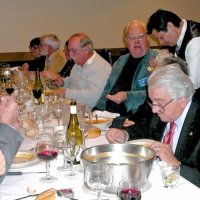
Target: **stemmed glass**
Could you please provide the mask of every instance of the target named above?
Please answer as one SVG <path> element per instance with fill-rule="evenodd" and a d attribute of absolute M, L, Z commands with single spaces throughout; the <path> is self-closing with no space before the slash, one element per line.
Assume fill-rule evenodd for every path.
<path fill-rule="evenodd" d="M 58 104 L 55 104 L 53 108 L 53 112 L 56 117 L 58 120 L 58 127 L 60 124 L 61 119 L 63 112 L 63 105 L 62 107 L 61 103 L 56 103 Z"/>
<path fill-rule="evenodd" d="M 5 88 L 8 95 L 12 95 L 12 94 L 14 90 L 14 84 L 12 80 L 10 80 L 6 83 L 6 87 Z"/>
<path fill-rule="evenodd" d="M 57 169 L 62 171 L 66 171 L 69 170 L 69 163 L 68 165 L 67 160 L 68 160 L 66 154 L 64 150 L 66 141 L 66 132 L 63 128 L 62 130 L 59 130 L 55 132 L 55 139 L 56 147 L 57 147 L 59 152 L 62 154 L 63 154 L 63 164 L 62 166 L 58 166 Z"/>
<path fill-rule="evenodd" d="M 40 177 L 40 181 L 45 183 L 49 183 L 53 182 L 57 180 L 57 178 L 50 175 L 50 170 L 49 172 L 50 166 L 50 161 L 54 160 L 57 157 L 58 153 L 56 148 L 54 142 L 53 138 L 52 138 L 48 136 L 44 136 L 40 138 L 40 139 L 37 143 L 35 150 L 36 155 L 41 161 L 45 162 L 46 166 L 46 176 L 41 178 Z"/>
<path fill-rule="evenodd" d="M 73 163 L 76 157 L 79 153 L 80 149 L 81 151 L 81 146 L 78 144 L 76 144 L 76 139 L 73 137 L 71 137 L 71 139 L 69 143 L 65 142 L 63 144 L 64 151 L 64 155 L 66 155 L 67 159 L 70 160 L 70 170 L 69 174 L 66 175 L 71 176 L 77 175 L 76 174 L 76 172 L 75 172 Z"/>
<path fill-rule="evenodd" d="M 97 200 L 101 200 L 101 192 L 105 190 L 110 186 L 111 186 L 112 180 L 112 175 L 110 166 L 105 164 L 106 163 L 94 163 L 96 164 L 91 164 L 86 167 L 85 175 L 84 180 L 86 185 L 87 183 L 87 186 L 97 192 Z"/>
<path fill-rule="evenodd" d="M 124 180 L 120 181 L 118 189 L 118 195 L 119 199 L 124 200 L 134 199 L 137 200 L 141 200 L 141 185 L 139 180 L 133 179 L 127 179 L 129 180 Z"/>

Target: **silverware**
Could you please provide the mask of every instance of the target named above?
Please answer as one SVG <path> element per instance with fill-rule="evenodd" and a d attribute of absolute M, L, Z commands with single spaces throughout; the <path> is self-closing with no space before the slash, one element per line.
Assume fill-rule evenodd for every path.
<path fill-rule="evenodd" d="M 13 200 L 19 200 L 24 199 L 30 197 L 38 196 L 40 194 L 31 194 L 33 195 L 29 195 L 19 198 Z"/>
<path fill-rule="evenodd" d="M 40 173 L 47 173 L 45 172 L 26 172 L 16 171 L 14 172 L 9 172 L 8 171 L 7 176 L 16 176 L 26 174 L 32 174 L 37 173 L 35 174 Z"/>

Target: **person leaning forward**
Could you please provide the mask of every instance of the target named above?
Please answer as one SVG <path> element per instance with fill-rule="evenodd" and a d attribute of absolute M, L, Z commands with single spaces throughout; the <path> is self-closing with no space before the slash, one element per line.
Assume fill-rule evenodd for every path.
<path fill-rule="evenodd" d="M 103 92 L 102 92 L 101 96 L 92 111 L 100 110 L 102 111 L 106 110 L 113 113 L 118 113 L 122 116 L 127 116 L 132 112 L 136 112 L 138 108 L 144 101 L 146 97 L 146 87 L 147 79 L 150 73 L 148 69 L 148 62 L 152 57 L 156 57 L 157 53 L 149 47 L 149 41 L 146 34 L 146 27 L 144 23 L 138 20 L 134 20 L 128 24 L 125 29 L 125 38 L 126 44 L 129 50 L 129 53 L 120 57 L 114 64 L 110 75 Z"/>
<path fill-rule="evenodd" d="M 147 24 L 147 33 L 153 35 L 153 37 L 159 41 L 161 45 L 173 47 L 176 51 L 175 54 L 187 62 L 189 70 L 189 75 L 191 79 L 194 84 L 195 89 L 200 88 L 200 78 L 199 80 L 200 74 L 200 23 L 189 20 L 182 19 L 172 12 L 165 10 L 160 9 L 151 15 Z"/>
<path fill-rule="evenodd" d="M 134 139 L 147 138 L 155 140 L 156 142 L 152 144 L 151 148 L 156 152 L 156 156 L 160 157 L 161 160 L 173 165 L 181 165 L 180 174 L 185 178 L 200 188 L 200 99 L 199 97 L 200 89 L 195 91 L 194 86 L 189 77 L 180 69 L 178 64 L 172 64 L 157 69 L 151 74 L 148 80 L 148 94 L 151 101 L 147 103 L 153 112 L 150 113 L 148 108 L 143 115 L 140 121 L 124 129 L 129 133 L 130 139 Z M 109 141 L 114 141 L 117 139 L 121 139 L 124 137 L 124 133 L 119 129 L 111 128 L 107 135 Z M 175 132 L 171 144 L 165 144 L 163 141 L 167 133 L 172 122 L 175 122 Z"/>

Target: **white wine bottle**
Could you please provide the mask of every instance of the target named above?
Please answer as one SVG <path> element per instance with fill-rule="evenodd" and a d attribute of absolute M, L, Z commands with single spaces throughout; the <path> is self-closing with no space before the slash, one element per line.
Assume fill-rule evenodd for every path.
<path fill-rule="evenodd" d="M 66 136 L 68 144 L 69 143 L 72 137 L 73 138 L 75 139 L 75 145 L 81 145 L 83 144 L 83 140 L 82 133 L 79 127 L 79 125 L 77 113 L 77 109 L 76 100 L 72 99 L 70 102 L 70 117 Z"/>
<path fill-rule="evenodd" d="M 33 96 L 35 97 L 35 103 L 38 104 L 44 103 L 44 88 L 40 78 L 40 72 L 38 67 L 36 70 L 35 81 L 32 92 L 33 92 Z"/>
<path fill-rule="evenodd" d="M 82 150 L 83 146 L 83 138 L 82 133 L 79 127 L 77 112 L 77 109 L 76 100 L 72 99 L 70 102 L 70 117 L 68 126 L 66 136 L 67 143 L 69 143 L 70 144 L 73 139 L 74 141 L 74 145 L 78 145 L 80 149 L 78 154 L 75 160 L 75 163 L 73 164 L 79 164 L 80 162 L 80 154 Z"/>

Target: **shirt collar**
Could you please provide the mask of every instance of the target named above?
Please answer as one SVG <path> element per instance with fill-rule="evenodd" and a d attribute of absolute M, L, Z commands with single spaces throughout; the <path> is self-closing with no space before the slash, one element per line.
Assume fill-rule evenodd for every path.
<path fill-rule="evenodd" d="M 187 104 L 185 108 L 184 109 L 184 110 L 181 115 L 175 122 L 175 123 L 177 127 L 178 128 L 182 127 L 186 116 L 187 114 L 192 101 L 191 99 Z"/>
<path fill-rule="evenodd" d="M 180 36 L 179 37 L 177 41 L 177 46 L 180 48 L 181 45 L 186 31 L 187 27 L 187 21 L 184 19 L 182 19 L 183 25 Z"/>
<path fill-rule="evenodd" d="M 97 53 L 95 52 L 97 51 L 93 51 L 93 55 L 88 59 L 84 65 L 91 64 L 93 61 Z"/>

